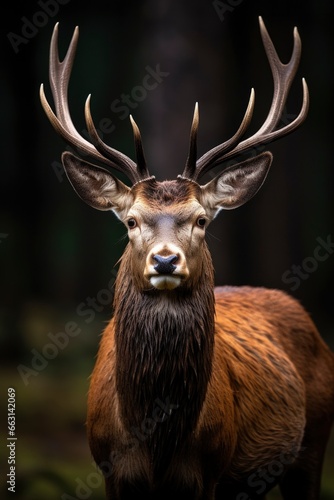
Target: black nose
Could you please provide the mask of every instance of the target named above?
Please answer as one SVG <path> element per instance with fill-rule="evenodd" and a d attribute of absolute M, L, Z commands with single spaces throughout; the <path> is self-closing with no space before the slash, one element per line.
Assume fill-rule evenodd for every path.
<path fill-rule="evenodd" d="M 160 274 L 172 274 L 176 267 L 173 263 L 177 261 L 178 257 L 178 256 L 173 254 L 173 255 L 166 257 L 159 255 L 154 255 L 153 258 L 157 263 L 154 267 L 155 270 Z"/>

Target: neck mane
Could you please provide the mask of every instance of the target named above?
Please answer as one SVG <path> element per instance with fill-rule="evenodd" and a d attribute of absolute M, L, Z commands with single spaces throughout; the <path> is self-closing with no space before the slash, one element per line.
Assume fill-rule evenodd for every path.
<path fill-rule="evenodd" d="M 195 428 L 204 400 L 211 372 L 214 336 L 214 312 L 213 271 L 210 254 L 205 244 L 203 259 L 198 281 L 190 288 L 180 288 L 164 292 L 157 290 L 140 291 L 134 283 L 131 270 L 131 250 L 128 246 L 123 256 L 115 287 L 115 317 L 116 369 L 116 381 L 122 419 L 131 435 L 135 436 L 149 448 L 157 472 L 167 466 L 175 452 Z"/>

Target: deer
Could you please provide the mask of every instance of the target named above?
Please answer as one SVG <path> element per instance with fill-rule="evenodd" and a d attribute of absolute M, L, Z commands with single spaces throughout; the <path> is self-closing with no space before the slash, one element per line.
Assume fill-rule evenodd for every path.
<path fill-rule="evenodd" d="M 50 122 L 71 149 L 62 152 L 62 163 L 68 179 L 78 196 L 94 209 L 113 212 L 127 229 L 128 242 L 121 258 L 115 284 L 112 318 L 104 330 L 90 382 L 86 423 L 89 446 L 94 459 L 104 476 L 106 499 L 129 500 L 140 498 L 165 500 L 264 499 L 267 492 L 278 485 L 284 500 L 319 500 L 323 460 L 334 416 L 334 355 L 320 335 L 313 321 L 300 302 L 284 291 L 251 286 L 215 287 L 213 264 L 205 236 L 208 225 L 221 211 L 234 209 L 246 203 L 256 194 L 266 179 L 273 157 L 265 145 L 292 132 L 304 122 L 308 111 L 309 97 L 307 83 L 302 79 L 303 97 L 300 112 L 291 122 L 282 124 L 281 116 L 301 58 L 301 42 L 298 31 L 294 28 L 292 56 L 286 65 L 281 62 L 263 20 L 259 17 L 260 32 L 273 77 L 273 97 L 267 117 L 259 130 L 249 137 L 243 138 L 251 122 L 255 101 L 253 88 L 241 123 L 234 136 L 197 158 L 199 111 L 196 103 L 191 127 L 188 157 L 183 172 L 176 179 L 159 181 L 148 172 L 139 126 L 130 115 L 134 138 L 136 161 L 106 144 L 99 135 L 92 119 L 89 94 L 85 106 L 85 118 L 89 141 L 78 132 L 71 120 L 67 92 L 78 40 L 77 26 L 64 59 L 60 61 L 58 49 L 58 23 L 54 28 L 50 49 L 50 83 L 55 109 L 50 106 L 42 84 L 40 90 L 41 103 Z M 245 153 L 248 158 L 232 162 L 202 185 L 198 181 L 213 168 Z M 119 179 L 110 169 L 123 173 L 131 185 Z"/>

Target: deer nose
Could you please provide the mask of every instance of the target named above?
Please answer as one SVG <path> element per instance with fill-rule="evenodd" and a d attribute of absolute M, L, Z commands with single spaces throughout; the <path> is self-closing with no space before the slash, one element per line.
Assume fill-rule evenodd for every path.
<path fill-rule="evenodd" d="M 178 256 L 174 254 L 171 255 L 166 257 L 158 254 L 157 255 L 153 255 L 153 260 L 157 262 L 157 263 L 154 267 L 155 271 L 156 271 L 160 274 L 172 274 L 176 267 L 178 267 L 173 264 L 178 260 Z"/>

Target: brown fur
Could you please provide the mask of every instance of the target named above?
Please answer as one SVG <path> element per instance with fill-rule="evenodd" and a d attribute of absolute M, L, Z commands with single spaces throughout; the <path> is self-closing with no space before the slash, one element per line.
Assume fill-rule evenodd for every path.
<path fill-rule="evenodd" d="M 213 295 L 213 266 L 205 241 L 198 244 L 196 257 L 197 267 L 188 283 L 173 290 L 160 291 L 146 286 L 140 271 L 141 265 L 136 253 L 136 242 L 132 239 L 124 252 L 115 288 L 115 313 L 103 336 L 96 365 L 92 377 L 88 405 L 88 432 L 91 449 L 97 463 L 109 473 L 105 474 L 108 499 L 133 499 L 141 495 L 153 499 L 208 499 L 263 498 L 262 489 L 268 490 L 279 480 L 286 499 L 301 497 L 308 500 L 318 500 L 322 458 L 334 413 L 334 357 L 322 340 L 310 318 L 298 302 L 279 291 L 256 288 L 216 288 Z M 147 224 L 159 230 L 159 212 L 175 218 L 182 217 L 191 200 L 199 195 L 196 185 L 183 179 L 167 183 L 139 183 L 134 188 L 134 204 L 142 207 L 149 220 Z M 259 475 L 275 465 L 280 474 L 266 481 Z"/>
<path fill-rule="evenodd" d="M 180 177 L 177 181 L 169 180 L 162 182 L 158 182 L 153 178 L 148 181 L 138 183 L 133 188 L 134 196 L 143 203 L 148 203 L 151 211 L 161 208 L 172 207 L 176 206 L 181 207 L 188 204 L 190 198 L 199 196 L 200 189 L 198 184 Z"/>

